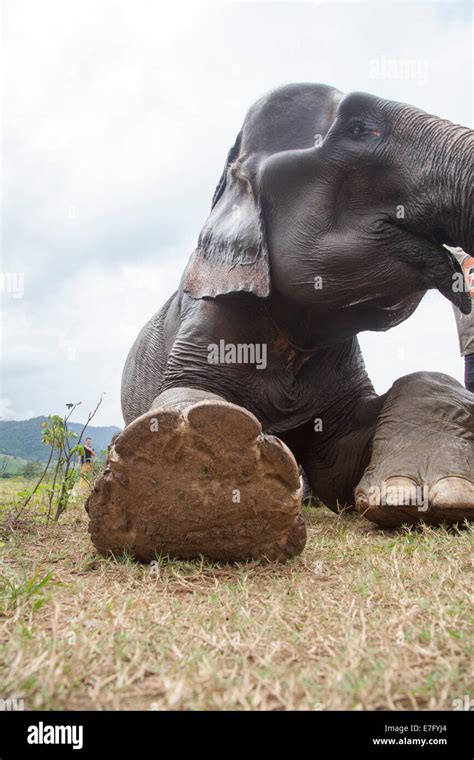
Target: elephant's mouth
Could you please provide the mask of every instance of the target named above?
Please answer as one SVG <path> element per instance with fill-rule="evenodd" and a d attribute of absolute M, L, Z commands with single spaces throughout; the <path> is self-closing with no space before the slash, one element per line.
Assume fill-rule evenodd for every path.
<path fill-rule="evenodd" d="M 444 227 L 440 226 L 435 226 L 428 234 L 419 236 L 431 242 L 433 242 L 446 249 L 447 253 L 457 252 L 466 254 L 470 256 L 473 256 L 473 248 L 466 245 L 462 246 L 454 239 Z"/>
<path fill-rule="evenodd" d="M 445 226 L 438 224 L 428 228 L 424 228 L 396 220 L 391 219 L 389 223 L 392 227 L 397 228 L 398 234 L 403 233 L 396 255 L 399 260 L 419 271 L 420 281 L 426 288 L 436 288 L 464 314 L 470 314 L 472 307 L 471 298 L 458 257 L 453 254 L 457 251 L 470 255 L 469 247 L 464 244 L 461 248 L 459 241 L 450 234 Z"/>
<path fill-rule="evenodd" d="M 395 312 L 400 308 L 401 304 L 399 299 L 395 300 L 385 295 L 380 294 L 374 295 L 373 294 L 366 297 L 356 299 L 344 304 L 340 307 L 342 310 L 362 306 L 368 306 L 377 310 L 389 312 Z"/>
<path fill-rule="evenodd" d="M 400 218 L 394 218 L 393 214 L 389 213 L 385 221 L 394 227 L 412 236 L 425 241 L 429 244 L 441 247 L 459 249 L 470 256 L 474 255 L 474 244 L 473 237 L 470 231 L 469 225 L 464 225 L 468 230 L 456 230 L 454 233 L 450 223 L 443 219 L 437 214 L 431 223 L 427 220 L 420 221 L 415 218 L 410 219 Z"/>
<path fill-rule="evenodd" d="M 442 245 L 452 247 L 456 247 L 455 241 L 451 238 L 449 234 L 445 228 L 440 226 L 435 226 L 432 231 L 432 235 L 431 236 L 434 241 Z"/>
<path fill-rule="evenodd" d="M 473 247 L 465 244 L 465 242 L 461 245 L 459 241 L 453 238 L 451 234 L 448 231 L 446 227 L 440 225 L 436 225 L 425 235 L 420 235 L 430 241 L 436 243 L 449 249 L 457 249 L 471 256 L 473 255 Z"/>
<path fill-rule="evenodd" d="M 459 246 L 450 235 L 445 227 L 440 225 L 436 225 L 430 228 L 424 229 L 420 229 L 416 227 L 412 227 L 411 225 L 397 224 L 398 227 L 415 236 L 432 244 L 434 243 L 446 247 L 455 248 Z"/>
<path fill-rule="evenodd" d="M 436 225 L 432 227 L 425 228 L 421 228 L 416 225 L 407 223 L 399 220 L 390 219 L 389 223 L 398 229 L 403 231 L 409 235 L 425 241 L 430 244 L 434 244 L 447 249 L 456 249 L 469 255 L 473 255 L 472 246 L 462 244 L 451 235 L 446 227 L 442 225 Z"/>

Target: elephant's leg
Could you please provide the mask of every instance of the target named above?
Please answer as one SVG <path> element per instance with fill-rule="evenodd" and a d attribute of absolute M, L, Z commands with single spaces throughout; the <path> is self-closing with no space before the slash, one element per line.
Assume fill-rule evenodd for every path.
<path fill-rule="evenodd" d="M 474 396 L 453 379 L 443 374 L 420 372 L 402 378 L 396 381 L 387 395 L 377 423 L 370 461 L 355 491 L 357 510 L 370 520 L 384 526 L 395 526 L 405 523 L 413 524 L 422 520 L 430 524 L 451 523 L 474 518 Z"/>
<path fill-rule="evenodd" d="M 130 423 L 116 440 L 109 455 L 107 469 L 96 485 L 87 505 L 92 540 L 99 551 L 118 553 L 128 550 L 139 560 L 151 561 L 159 554 L 188 558 L 203 555 L 220 561 L 242 560 L 259 557 L 282 560 L 300 553 L 304 547 L 306 535 L 305 526 L 300 514 L 301 489 L 297 465 L 290 451 L 278 438 L 264 434 L 257 418 L 247 410 L 205 390 L 179 387 L 166 390 L 153 401 L 150 410 Z"/>
<path fill-rule="evenodd" d="M 383 405 L 384 397 L 378 397 L 368 383 L 363 382 L 360 387 L 354 390 L 354 395 L 334 399 L 329 408 L 315 416 L 310 422 L 281 436 L 304 469 L 312 494 L 326 506 L 336 512 L 354 509 L 354 491 L 370 459 L 372 441 L 376 428 L 378 416 Z"/>
<path fill-rule="evenodd" d="M 314 378 L 314 415 L 308 422 L 283 434 L 279 434 L 292 451 L 306 474 L 313 496 L 335 512 L 354 507 L 354 489 L 369 461 L 372 440 L 380 411 L 385 397 L 377 395 L 368 376 L 357 339 L 353 338 L 344 343 L 336 345 L 318 361 L 318 371 Z"/>
<path fill-rule="evenodd" d="M 273 559 L 284 559 L 302 551 L 305 541 L 305 526 L 300 514 L 300 483 L 297 465 L 290 451 L 275 437 L 263 434 L 260 422 L 266 416 L 261 401 L 266 398 L 264 374 L 249 363 L 210 362 L 209 349 L 222 341 L 227 345 L 265 341 L 266 332 L 258 302 L 252 300 L 220 303 L 214 300 L 196 300 L 178 293 L 152 318 L 139 335 L 127 358 L 122 385 L 122 405 L 127 426 L 114 443 L 105 472 L 88 502 L 92 540 L 100 551 L 117 553 L 127 549 L 141 560 L 152 560 L 157 553 L 178 557 L 205 555 L 216 560 L 239 560 L 264 556 Z M 256 336 L 256 325 L 262 334 Z"/>

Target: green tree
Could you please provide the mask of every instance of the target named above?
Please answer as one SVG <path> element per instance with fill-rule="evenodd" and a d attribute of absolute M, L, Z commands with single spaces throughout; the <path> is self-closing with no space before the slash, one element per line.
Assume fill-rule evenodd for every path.
<path fill-rule="evenodd" d="M 48 523 L 54 511 L 54 520 L 58 521 L 62 513 L 66 510 L 73 488 L 79 477 L 79 473 L 75 466 L 76 459 L 85 453 L 81 441 L 87 427 L 95 415 L 102 402 L 104 393 L 100 398 L 94 410 L 89 413 L 87 420 L 79 434 L 68 429 L 68 422 L 80 402 L 73 404 L 67 404 L 68 412 L 62 417 L 58 415 L 49 415 L 46 421 L 42 423 L 42 443 L 49 448 L 49 456 L 45 467 L 32 491 L 21 495 L 26 497 L 18 512 L 17 517 L 28 504 L 35 493 L 41 491 L 47 494 L 48 504 L 47 521 Z M 51 475 L 51 479 L 45 480 L 47 474 Z"/>
<path fill-rule="evenodd" d="M 41 463 L 32 461 L 28 461 L 23 467 L 19 474 L 26 479 L 31 479 L 39 476 L 42 472 L 42 467 Z"/>

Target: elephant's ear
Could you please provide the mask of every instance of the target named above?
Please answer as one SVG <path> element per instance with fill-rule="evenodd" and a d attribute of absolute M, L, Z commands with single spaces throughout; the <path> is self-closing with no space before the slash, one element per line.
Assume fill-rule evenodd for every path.
<path fill-rule="evenodd" d="M 229 152 L 224 170 L 213 197 L 211 212 L 200 234 L 197 247 L 192 255 L 184 274 L 184 290 L 194 298 L 215 297 L 237 292 L 248 292 L 260 297 L 267 297 L 270 292 L 270 277 L 268 253 L 265 241 L 265 235 L 256 183 L 250 172 L 238 159 L 241 143 L 241 132 L 234 145 Z"/>

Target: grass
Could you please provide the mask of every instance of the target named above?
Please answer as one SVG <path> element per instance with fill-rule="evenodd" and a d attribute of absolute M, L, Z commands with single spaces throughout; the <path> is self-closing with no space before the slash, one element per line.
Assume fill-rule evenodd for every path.
<path fill-rule="evenodd" d="M 235 566 L 216 565 L 206 561 L 186 562 L 159 560 L 152 567 L 137 564 L 129 558 L 108 559 L 97 556 L 88 538 L 86 516 L 79 498 L 60 524 L 45 527 L 41 504 L 22 514 L 14 530 L 10 527 L 14 495 L 24 484 L 11 481 L 2 482 L 3 498 L 0 555 L 0 698 L 24 698 L 26 709 L 377 709 L 452 709 L 454 700 L 472 693 L 472 558 L 472 530 L 423 529 L 419 531 L 380 531 L 361 518 L 350 515 L 339 517 L 324 508 L 306 511 L 309 539 L 304 554 L 285 565 L 252 563 Z"/>

